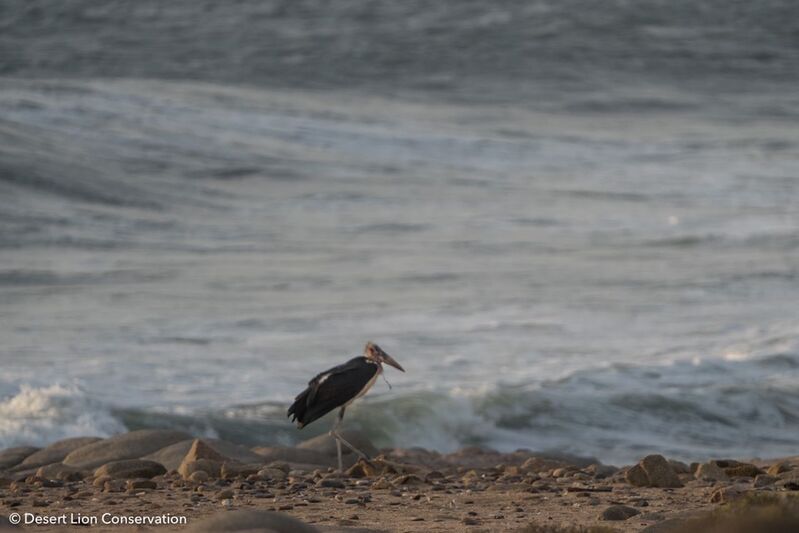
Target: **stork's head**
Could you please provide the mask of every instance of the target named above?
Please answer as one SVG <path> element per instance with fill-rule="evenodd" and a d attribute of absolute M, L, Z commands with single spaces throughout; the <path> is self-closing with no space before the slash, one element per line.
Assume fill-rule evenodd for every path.
<path fill-rule="evenodd" d="M 364 356 L 368 359 L 381 363 L 385 363 L 403 372 L 404 372 L 404 368 L 390 356 L 386 353 L 377 345 L 371 342 L 367 342 L 364 351 Z"/>

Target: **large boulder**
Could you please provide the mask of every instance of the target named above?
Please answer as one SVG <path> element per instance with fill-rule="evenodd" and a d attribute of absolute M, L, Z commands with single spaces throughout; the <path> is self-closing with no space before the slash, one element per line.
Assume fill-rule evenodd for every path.
<path fill-rule="evenodd" d="M 250 463 L 246 464 L 235 461 L 229 461 L 223 463 L 220 470 L 220 477 L 223 479 L 245 478 L 251 475 L 255 475 L 264 468 L 263 463 Z"/>
<path fill-rule="evenodd" d="M 98 437 L 76 437 L 57 441 L 25 458 L 25 460 L 15 467 L 15 470 L 20 470 L 48 465 L 61 462 L 73 451 L 82 447 L 103 440 Z"/>
<path fill-rule="evenodd" d="M 256 447 L 251 450 L 260 456 L 262 461 L 267 462 L 279 461 L 296 464 L 310 464 L 317 465 L 321 467 L 337 467 L 337 457 L 311 449 L 284 447 Z M 352 464 L 356 461 L 354 454 L 345 457 L 345 463 Z"/>
<path fill-rule="evenodd" d="M 711 461 L 702 464 L 701 463 L 695 472 L 694 475 L 697 480 L 712 481 L 728 481 L 729 477 L 724 470 L 718 465 L 716 461 Z"/>
<path fill-rule="evenodd" d="M 211 477 L 220 477 L 222 466 L 228 459 L 212 448 L 204 441 L 200 439 L 195 439 L 190 449 L 184 457 L 177 470 L 184 479 L 189 479 L 194 472 L 203 471 Z"/>
<path fill-rule="evenodd" d="M 247 464 L 268 462 L 260 455 L 242 446 L 227 441 L 215 439 L 201 439 L 205 444 L 225 459 Z M 195 439 L 187 439 L 168 446 L 141 458 L 144 459 L 155 461 L 165 466 L 168 471 L 177 470 L 181 463 L 192 447 Z"/>
<path fill-rule="evenodd" d="M 83 472 L 76 468 L 67 466 L 62 463 L 52 463 L 54 464 L 44 465 L 37 468 L 35 475 L 38 478 L 52 480 L 75 481 L 85 478 L 88 474 Z"/>
<path fill-rule="evenodd" d="M 639 463 L 629 468 L 625 473 L 625 480 L 631 485 L 639 487 L 645 487 L 649 485 L 649 479 L 647 474 L 642 465 Z"/>
<path fill-rule="evenodd" d="M 267 511 L 245 510 L 240 510 L 219 513 L 196 523 L 186 531 L 193 533 L 225 533 L 229 532 L 268 533 L 318 533 L 318 529 L 287 515 Z"/>
<path fill-rule="evenodd" d="M 333 457 L 337 456 L 336 440 L 328 434 L 323 434 L 299 443 L 296 447 L 299 449 L 315 451 L 328 456 Z M 356 430 L 346 430 L 341 432 L 341 436 L 353 446 L 371 457 L 375 456 L 380 452 L 368 438 L 364 433 Z M 346 445 L 342 445 L 342 453 L 345 455 L 353 453 Z"/>
<path fill-rule="evenodd" d="M 152 453 L 170 445 L 191 438 L 187 433 L 171 430 L 138 430 L 116 436 L 80 447 L 68 454 L 62 462 L 67 465 L 83 469 L 95 468 L 110 462 L 131 459 L 137 459 Z"/>
<path fill-rule="evenodd" d="M 19 447 L 15 447 L 6 449 L 0 451 L 0 471 L 8 469 L 17 465 L 24 461 L 29 456 L 39 450 L 39 448 L 27 446 L 23 446 Z"/>
<path fill-rule="evenodd" d="M 737 477 L 745 477 L 754 478 L 764 473 L 764 471 L 755 465 L 747 463 L 740 463 L 726 468 L 724 470 L 727 475 L 732 478 Z"/>
<path fill-rule="evenodd" d="M 164 466 L 154 461 L 135 459 L 130 460 L 114 461 L 106 464 L 97 469 L 94 474 L 95 478 L 107 476 L 113 479 L 135 479 L 144 478 L 148 479 L 166 473 Z"/>
<path fill-rule="evenodd" d="M 626 473 L 625 477 L 628 482 L 634 486 L 667 488 L 683 486 L 677 474 L 667 460 L 662 455 L 649 455 L 644 458 L 636 465 L 630 468 Z"/>
<path fill-rule="evenodd" d="M 778 475 L 791 470 L 792 468 L 789 462 L 779 462 L 769 466 L 767 470 L 767 474 L 774 476 L 778 476 Z"/>

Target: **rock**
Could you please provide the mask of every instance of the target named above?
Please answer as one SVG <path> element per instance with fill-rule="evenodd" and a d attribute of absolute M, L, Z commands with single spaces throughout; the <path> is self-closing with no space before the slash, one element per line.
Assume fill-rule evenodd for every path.
<path fill-rule="evenodd" d="M 724 469 L 725 474 L 729 477 L 748 477 L 753 478 L 764 473 L 761 469 L 751 464 L 741 463 Z"/>
<path fill-rule="evenodd" d="M 123 492 L 126 488 L 126 481 L 121 479 L 110 479 L 104 483 L 103 488 L 103 492 Z"/>
<path fill-rule="evenodd" d="M 226 460 L 247 464 L 256 463 L 264 463 L 269 461 L 245 447 L 227 441 L 216 439 L 202 439 L 203 443 L 215 451 Z M 166 467 L 168 471 L 177 470 L 185 457 L 191 449 L 195 439 L 188 439 L 172 444 L 141 458 L 161 463 Z"/>
<path fill-rule="evenodd" d="M 597 479 L 603 479 L 611 476 L 617 472 L 618 468 L 614 466 L 610 465 L 604 465 L 600 463 L 595 463 L 585 468 L 585 472 L 591 475 Z"/>
<path fill-rule="evenodd" d="M 184 479 L 188 479 L 193 472 L 201 470 L 206 472 L 211 477 L 220 477 L 222 464 L 228 459 L 212 448 L 201 439 L 195 439 L 190 449 L 183 459 L 177 470 Z"/>
<path fill-rule="evenodd" d="M 636 515 L 640 514 L 640 511 L 632 507 L 621 505 L 612 505 L 607 508 L 601 513 L 600 518 L 601 520 L 612 521 L 621 521 L 626 520 Z"/>
<path fill-rule="evenodd" d="M 17 481 L 23 481 L 29 477 L 35 475 L 37 468 L 27 469 L 15 471 L 8 470 L 4 472 L 0 471 L 1 476 L 0 479 L 0 484 L 12 482 Z"/>
<path fill-rule="evenodd" d="M 291 463 L 286 463 L 290 466 L 290 471 L 294 471 L 306 473 L 311 472 L 318 470 L 326 470 L 331 467 L 315 464 Z"/>
<path fill-rule="evenodd" d="M 77 481 L 85 478 L 86 474 L 78 469 L 60 463 L 56 463 L 39 467 L 35 474 L 36 477 L 44 479 L 72 481 Z"/>
<path fill-rule="evenodd" d="M 222 512 L 195 524 L 187 530 L 191 533 L 222 533 L 244 531 L 253 532 L 288 533 L 318 533 L 317 529 L 294 518 L 284 514 L 266 511 L 244 510 Z"/>
<path fill-rule="evenodd" d="M 776 483 L 779 478 L 766 474 L 760 474 L 755 477 L 753 484 L 754 488 L 760 488 L 772 485 Z"/>
<path fill-rule="evenodd" d="M 678 474 L 688 474 L 692 473 L 689 465 L 680 461 L 670 459 L 668 462 L 674 472 Z"/>
<path fill-rule="evenodd" d="M 396 486 L 407 485 L 421 485 L 425 484 L 424 480 L 415 475 L 411 474 L 407 474 L 398 476 L 392 480 L 392 484 Z"/>
<path fill-rule="evenodd" d="M 350 477 L 356 478 L 375 477 L 382 474 L 384 470 L 381 465 L 376 462 L 368 461 L 361 459 L 346 471 L 346 475 Z"/>
<path fill-rule="evenodd" d="M 387 479 L 383 477 L 379 477 L 372 485 L 371 488 L 374 490 L 380 490 L 395 489 L 394 485 Z"/>
<path fill-rule="evenodd" d="M 700 464 L 695 473 L 695 478 L 699 480 L 714 481 L 728 481 L 729 478 L 723 469 L 714 461 Z"/>
<path fill-rule="evenodd" d="M 645 470 L 640 464 L 636 464 L 630 468 L 625 472 L 625 480 L 630 484 L 634 486 L 641 487 L 645 487 L 649 485 L 649 480 Z"/>
<path fill-rule="evenodd" d="M 791 470 L 790 464 L 785 462 L 779 462 L 781 463 L 776 463 L 772 465 L 767 469 L 766 473 L 772 476 L 776 476 L 784 472 Z"/>
<path fill-rule="evenodd" d="M 323 478 L 316 483 L 316 486 L 324 488 L 329 488 L 344 489 L 346 486 L 344 482 L 340 479 L 334 478 Z"/>
<path fill-rule="evenodd" d="M 431 483 L 434 481 L 442 480 L 445 477 L 443 473 L 439 471 L 435 470 L 428 472 L 425 476 L 425 480 L 427 483 Z"/>
<path fill-rule="evenodd" d="M 461 481 L 465 484 L 470 484 L 480 480 L 482 475 L 473 469 L 468 471 L 462 476 Z"/>
<path fill-rule="evenodd" d="M 231 459 L 221 454 L 201 439 L 195 439 L 181 462 L 182 463 L 195 461 L 201 459 L 205 459 L 222 462 Z"/>
<path fill-rule="evenodd" d="M 128 491 L 145 490 L 154 490 L 158 488 L 158 486 L 156 482 L 149 479 L 131 479 L 127 481 L 127 487 Z"/>
<path fill-rule="evenodd" d="M 9 469 L 20 464 L 28 457 L 39 450 L 39 448 L 27 446 L 21 446 L 5 449 L 0 452 L 0 471 Z"/>
<path fill-rule="evenodd" d="M 560 464 L 557 466 L 570 467 L 574 467 L 578 469 L 585 468 L 592 464 L 599 463 L 599 461 L 596 457 L 575 455 L 559 451 L 549 451 L 545 452 L 536 452 L 534 457 L 540 460 L 556 461 Z"/>
<path fill-rule="evenodd" d="M 205 472 L 210 478 L 220 478 L 223 462 L 206 459 L 199 459 L 195 461 L 184 461 L 180 466 L 178 471 L 184 479 L 189 479 L 194 472 L 201 471 Z"/>
<path fill-rule="evenodd" d="M 627 482 L 635 486 L 644 487 L 657 487 L 661 488 L 676 487 L 682 487 L 683 485 L 676 473 L 663 456 L 659 455 L 650 455 L 645 457 L 636 465 L 627 470 L 625 474 L 625 478 Z"/>
<path fill-rule="evenodd" d="M 250 475 L 256 474 L 263 468 L 263 464 L 259 463 L 253 464 L 244 464 L 232 461 L 227 461 L 221 465 L 220 475 L 222 479 L 233 479 L 239 477 L 246 477 Z"/>
<path fill-rule="evenodd" d="M 282 461 L 273 461 L 266 465 L 267 468 L 280 470 L 287 474 L 291 471 L 291 467 L 289 464 Z"/>
<path fill-rule="evenodd" d="M 711 493 L 710 500 L 711 503 L 728 503 L 738 499 L 746 495 L 749 491 L 748 487 L 737 485 L 730 485 L 732 486 L 721 487 L 715 490 Z"/>
<path fill-rule="evenodd" d="M 755 465 L 728 459 L 712 460 L 707 464 L 714 464 L 724 472 L 728 478 L 737 477 L 754 477 L 764 472 Z"/>
<path fill-rule="evenodd" d="M 218 492 L 215 497 L 216 499 L 221 501 L 222 500 L 232 499 L 234 496 L 234 491 L 229 489 L 225 489 Z"/>
<path fill-rule="evenodd" d="M 264 462 L 280 461 L 297 464 L 310 464 L 325 468 L 338 466 L 336 455 L 329 455 L 316 450 L 308 449 L 285 447 L 257 447 L 252 449 L 253 452 L 262 457 Z M 348 468 L 354 464 L 358 458 L 355 454 L 343 455 L 344 468 Z"/>
<path fill-rule="evenodd" d="M 799 481 L 799 471 L 788 470 L 776 476 L 782 480 L 788 480 Z"/>
<path fill-rule="evenodd" d="M 64 486 L 64 482 L 60 480 L 53 479 L 49 479 L 34 477 L 34 484 L 33 482 L 34 487 L 51 488 L 56 488 Z"/>
<path fill-rule="evenodd" d="M 648 455 L 640 463 L 649 478 L 649 486 L 662 488 L 679 487 L 683 486 L 676 473 L 662 455 Z"/>
<path fill-rule="evenodd" d="M 299 449 L 308 450 L 312 450 L 331 457 L 337 457 L 337 451 L 336 442 L 334 438 L 328 434 L 323 434 L 302 442 L 296 446 Z M 362 432 L 354 430 L 345 430 L 341 432 L 342 437 L 352 445 L 371 457 L 375 456 L 380 452 Z M 342 451 L 345 456 L 354 453 L 347 447 L 342 445 Z"/>
<path fill-rule="evenodd" d="M 776 486 L 783 489 L 791 491 L 799 490 L 799 474 L 792 472 L 785 472 L 778 477 L 780 478 L 775 484 Z"/>
<path fill-rule="evenodd" d="M 288 477 L 286 472 L 279 468 L 275 468 L 267 467 L 258 471 L 256 475 L 263 480 L 280 481 L 284 481 Z"/>
<path fill-rule="evenodd" d="M 535 456 L 529 458 L 521 465 L 520 470 L 525 473 L 532 472 L 536 473 L 545 472 L 564 466 L 566 464 L 561 460 L 544 457 Z"/>
<path fill-rule="evenodd" d="M 166 473 L 166 469 L 159 463 L 146 460 L 134 459 L 110 462 L 97 469 L 94 474 L 95 478 L 108 476 L 112 479 L 127 479 L 144 478 L 148 479 Z"/>
<path fill-rule="evenodd" d="M 197 483 L 202 483 L 208 481 L 209 477 L 208 473 L 202 470 L 197 470 L 192 472 L 188 479 L 190 481 Z"/>
<path fill-rule="evenodd" d="M 80 447 L 69 453 L 62 462 L 67 465 L 82 469 L 96 468 L 110 462 L 132 459 L 137 459 L 152 453 L 172 444 L 191 437 L 183 432 L 168 430 L 139 430 L 119 435 Z"/>
<path fill-rule="evenodd" d="M 554 469 L 551 473 L 551 477 L 556 478 L 560 478 L 567 477 L 575 473 L 578 469 L 575 467 L 569 466 L 571 467 L 562 467 Z"/>
<path fill-rule="evenodd" d="M 56 463 L 62 463 L 69 453 L 79 448 L 103 440 L 98 437 L 76 437 L 57 441 L 42 449 L 30 455 L 20 464 L 14 469 L 35 468 Z"/>

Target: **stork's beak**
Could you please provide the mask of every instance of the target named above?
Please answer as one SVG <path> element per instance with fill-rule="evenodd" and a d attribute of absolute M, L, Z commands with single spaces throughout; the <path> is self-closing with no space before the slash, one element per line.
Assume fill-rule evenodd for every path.
<path fill-rule="evenodd" d="M 403 372 L 405 372 L 404 368 L 395 360 L 390 356 L 384 352 L 381 356 L 382 362 L 383 362 Z"/>

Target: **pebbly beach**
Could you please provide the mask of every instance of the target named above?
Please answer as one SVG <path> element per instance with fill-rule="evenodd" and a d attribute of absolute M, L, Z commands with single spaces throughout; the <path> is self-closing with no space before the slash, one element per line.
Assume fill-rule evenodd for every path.
<path fill-rule="evenodd" d="M 325 434 L 289 447 L 273 446 L 247 447 L 217 439 L 197 438 L 180 431 L 153 429 L 128 432 L 105 438 L 69 438 L 42 448 L 16 447 L 0 451 L 0 530 L 19 528 L 32 531 L 150 531 L 349 531 L 353 532 L 444 531 L 689 531 L 715 512 L 758 498 L 770 505 L 793 505 L 799 486 L 799 456 L 770 461 L 721 459 L 689 464 L 652 454 L 631 465 L 605 465 L 592 458 L 519 450 L 508 454 L 481 447 L 469 447 L 447 454 L 422 449 L 376 448 L 359 430 L 345 430 L 345 438 L 370 455 L 370 460 L 359 459 L 352 453 L 344 453 L 345 471 L 337 471 L 335 441 Z"/>

